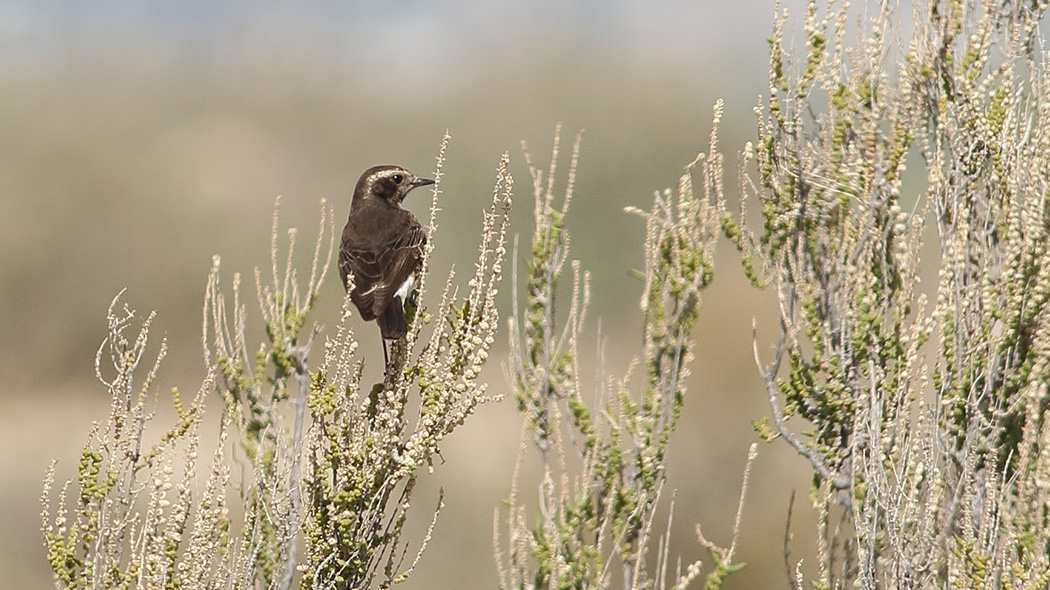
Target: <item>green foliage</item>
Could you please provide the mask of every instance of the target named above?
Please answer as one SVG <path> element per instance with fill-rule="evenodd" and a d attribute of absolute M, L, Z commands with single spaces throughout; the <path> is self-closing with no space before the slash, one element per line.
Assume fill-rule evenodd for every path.
<path fill-rule="evenodd" d="M 674 191 L 658 192 L 651 211 L 628 209 L 646 219 L 644 287 L 641 304 L 645 317 L 643 360 L 645 377 L 640 394 L 628 387 L 635 363 L 623 378 L 597 384 L 594 404 L 585 401 L 578 346 L 589 301 L 589 279 L 577 260 L 572 262 L 573 285 L 567 317 L 555 315 L 560 275 L 568 258 L 568 240 L 564 222 L 572 196 L 581 138 L 576 136 L 562 207 L 555 209 L 553 187 L 558 158 L 559 128 L 546 181 L 526 152 L 536 202 L 531 256 L 524 265 L 528 273 L 523 312 L 511 319 L 511 348 L 517 396 L 525 428 L 543 462 L 539 518 L 530 520 L 514 486 L 505 523 L 507 547 L 497 546 L 502 588 L 610 588 L 613 567 L 619 566 L 623 588 L 651 588 L 668 574 L 667 537 L 661 537 L 662 550 L 654 567 L 648 560 L 655 515 L 666 479 L 666 446 L 680 414 L 692 353 L 691 332 L 699 311 L 700 293 L 712 280 L 714 245 L 724 213 L 721 179 L 721 156 L 717 151 L 717 130 L 722 104 L 717 105 L 709 152 L 689 165 Z M 717 588 L 726 575 L 740 568 L 732 562 L 732 552 L 709 545 L 721 560 L 708 578 L 708 587 Z M 687 587 L 701 573 L 698 561 L 671 575 L 675 589 Z M 692 180 L 696 165 L 701 164 L 704 196 L 695 195 Z M 570 467 L 566 448 L 576 448 L 582 455 L 578 468 Z"/>
<path fill-rule="evenodd" d="M 402 533 L 419 467 L 430 467 L 441 442 L 486 400 L 486 385 L 478 381 L 499 321 L 494 301 L 501 278 L 512 186 L 506 155 L 500 162 L 491 208 L 483 214 L 480 251 L 466 297 L 460 301 L 450 275 L 438 309 L 446 321 L 438 322 L 422 351 L 412 354 L 422 325 L 430 317 L 424 306 L 414 311 L 409 337 L 394 346 L 394 364 L 380 384 L 361 386 L 364 364 L 349 326 L 352 307 L 347 296 L 335 334 L 326 337 L 323 363 L 312 369 L 307 361 L 320 328 L 305 329 L 334 250 L 334 213 L 322 203 L 321 225 L 307 284 L 301 289 L 294 261 L 296 230 L 289 230 L 286 257 L 279 257 L 277 211 L 273 222 L 270 277 L 254 272 L 264 338 L 256 349 L 248 346 L 249 316 L 241 298 L 241 276 L 234 274 L 229 297 L 220 284 L 220 260 L 216 257 L 206 286 L 203 319 L 204 360 L 210 371 L 191 406 L 184 407 L 177 389 L 171 392 L 176 419 L 155 445 L 146 445 L 152 412 L 146 409 L 164 347 L 144 380 L 135 373 L 146 349 L 151 314 L 133 342 L 125 336 L 135 316 L 126 306 L 120 315 L 115 299 L 109 313 L 110 331 L 97 359 L 98 374 L 114 399 L 109 420 L 96 428 L 83 452 L 77 477 L 63 485 L 55 518 L 50 514 L 54 469 L 45 481 L 43 524 L 49 559 L 59 588 L 292 588 L 353 588 L 398 583 L 408 578 L 415 563 L 405 566 Z M 206 394 L 215 390 L 224 402 L 218 443 L 202 493 L 197 490 L 197 450 Z M 235 491 L 243 502 L 243 520 L 232 525 L 226 500 Z M 435 185 L 428 244 L 433 245 L 438 189 Z M 245 478 L 231 490 L 230 470 L 239 463 Z M 109 358 L 116 376 L 103 376 L 102 359 Z M 230 427 L 238 434 L 236 449 L 226 448 Z M 439 181 L 448 136 L 444 137 L 436 177 Z M 420 306 L 424 303 L 426 264 L 420 286 Z M 412 398 L 421 400 L 414 420 L 410 412 Z M 70 515 L 67 490 L 76 490 Z"/>
<path fill-rule="evenodd" d="M 815 588 L 1044 588 L 1050 581 L 1050 423 L 1047 419 L 1050 356 L 1050 82 L 1039 29 L 1048 5 L 937 0 L 915 7 L 912 38 L 902 43 L 895 8 L 885 1 L 854 35 L 847 3 L 811 1 L 801 18 L 806 46 L 799 53 L 784 45 L 787 12 L 777 14 L 770 39 L 768 95 L 756 110 L 759 133 L 742 151 L 740 214 L 725 211 L 718 133 L 723 103 L 716 104 L 709 146 L 646 211 L 628 208 L 646 221 L 640 306 L 644 316 L 642 351 L 623 374 L 584 383 L 579 346 L 590 298 L 589 275 L 568 255 L 568 215 L 579 159 L 577 135 L 560 206 L 554 204 L 560 128 L 545 178 L 525 151 L 536 206 L 520 310 L 515 279 L 510 368 L 523 426 L 522 453 L 497 544 L 501 589 L 666 588 L 670 533 L 654 534 L 655 514 L 665 493 L 668 444 L 684 404 L 702 292 L 714 279 L 713 257 L 719 233 L 735 245 L 750 284 L 774 289 L 781 310 L 776 348 L 762 373 L 772 416 L 753 422 L 761 439 L 785 441 L 810 463 L 818 525 Z M 153 391 L 164 343 L 152 368 L 141 375 L 152 315 L 141 322 L 114 298 L 95 368 L 113 400 L 107 420 L 94 426 L 78 466 L 52 506 L 54 467 L 45 479 L 43 526 L 47 554 L 58 588 L 384 588 L 408 578 L 431 536 L 428 531 L 411 562 L 402 537 L 414 488 L 446 438 L 490 397 L 480 378 L 500 319 L 494 301 L 502 276 L 513 181 L 505 154 L 482 225 L 478 260 L 464 298 L 450 276 L 433 316 L 423 299 L 409 313 L 410 328 L 382 382 L 369 385 L 350 323 L 353 308 L 347 298 L 334 332 L 325 335 L 323 361 L 311 367 L 310 354 L 321 329 L 307 327 L 334 248 L 334 216 L 325 204 L 309 279 L 302 290 L 293 260 L 296 231 L 288 231 L 287 257 L 279 257 L 275 211 L 269 276 L 254 274 L 263 341 L 250 348 L 239 274 L 224 291 L 216 256 L 205 294 L 203 337 L 207 376 L 188 407 L 172 389 L 172 423 L 154 434 Z M 697 535 L 711 556 L 704 587 L 714 590 L 744 565 L 734 559 L 744 497 L 755 450 L 751 447 L 731 545 L 725 549 Z M 214 390 L 223 402 L 217 448 L 199 491 L 197 459 L 205 396 Z M 522 461 L 534 448 L 542 469 L 536 516 L 518 492 Z M 231 468 L 238 463 L 246 476 L 237 484 L 244 517 L 230 518 Z M 671 575 L 671 588 L 685 588 L 702 576 L 699 560 Z M 439 184 L 435 186 L 427 248 L 433 248 Z M 567 310 L 555 305 L 564 298 L 566 262 L 573 275 Z M 805 579 L 798 569 L 788 575 L 799 590 Z M 446 136 L 434 176 L 441 179 Z"/>
<path fill-rule="evenodd" d="M 1045 57 L 1033 51 L 1046 4 L 996 5 L 958 0 L 929 3 L 916 8 L 914 38 L 899 45 L 894 8 L 886 2 L 850 46 L 846 3 L 831 2 L 824 14 L 810 1 L 803 18 L 808 50 L 796 73 L 783 45 L 785 15 L 778 17 L 771 40 L 769 97 L 760 117 L 754 160 L 758 181 L 744 180 L 745 197 L 760 202 L 761 232 L 740 229 L 746 222 L 723 221 L 725 231 L 744 255 L 745 271 L 753 277 L 759 259 L 763 277 L 776 287 L 781 309 L 781 336 L 772 362 L 764 371 L 776 434 L 809 460 L 821 490 L 818 501 L 845 505 L 851 527 L 839 530 L 838 557 L 827 547 L 821 550 L 818 586 L 923 587 L 951 582 L 952 587 L 986 587 L 993 578 L 1006 584 L 1042 578 L 1048 567 L 1047 542 L 1019 544 L 1021 530 L 1045 529 L 1044 496 L 1028 487 L 1043 470 L 1045 383 L 1035 367 L 1046 367 L 1047 302 L 1045 176 L 1048 167 Z M 923 272 L 937 267 L 936 290 L 922 288 Z M 801 416 L 810 427 L 796 435 L 786 419 Z M 925 170 L 925 182 L 905 174 L 907 162 Z M 775 435 L 768 421 L 756 424 L 764 439 Z M 932 228 L 936 230 L 937 249 L 923 244 Z M 851 566 L 832 571 L 836 559 Z"/>
<path fill-rule="evenodd" d="M 467 298 L 456 306 L 450 276 L 438 308 L 444 316 L 417 358 L 411 361 L 406 354 L 415 344 L 420 327 L 414 324 L 404 345 L 396 347 L 393 366 L 382 383 L 366 389 L 361 382 L 363 362 L 355 359 L 357 347 L 346 321 L 351 311 L 349 299 L 344 302 L 344 313 L 336 337 L 327 343 L 324 362 L 311 376 L 309 406 L 313 420 L 308 435 L 309 471 L 303 486 L 307 500 L 304 529 L 307 548 L 302 587 L 369 588 L 377 578 L 382 588 L 407 578 L 415 564 L 406 564 L 401 536 L 419 468 L 429 466 L 443 439 L 470 416 L 479 404 L 494 398 L 485 397 L 486 384 L 478 382 L 499 320 L 494 300 L 501 277 L 512 185 L 506 155 L 499 164 L 491 208 L 484 214 L 479 255 Z M 418 390 L 421 399 L 415 420 L 409 414 L 411 395 Z M 416 558 L 427 545 L 429 532 Z"/>
<path fill-rule="evenodd" d="M 150 393 L 167 346 L 162 342 L 156 360 L 144 377 L 138 376 L 146 353 L 152 314 L 140 323 L 137 336 L 130 338 L 137 317 L 126 305 L 121 307 L 117 295 L 107 313 L 108 334 L 96 357 L 96 375 L 109 391 L 112 402 L 107 422 L 95 425 L 81 455 L 76 477 L 62 486 L 54 519 L 51 514 L 50 495 L 54 479 L 54 463 L 45 479 L 43 529 L 48 558 L 59 588 L 180 588 L 179 579 L 187 575 L 201 575 L 208 567 L 199 560 L 201 552 L 222 550 L 222 544 L 200 534 L 201 526 L 211 526 L 226 512 L 222 497 L 213 492 L 223 485 L 227 472 L 215 468 L 207 478 L 207 488 L 197 504 L 191 502 L 198 437 L 205 395 L 213 384 L 213 372 L 209 373 L 189 408 L 183 406 L 177 390 L 171 392 L 177 420 L 150 445 L 141 436 L 154 418 Z M 199 542 L 192 551 L 180 554 L 180 541 L 188 535 Z M 72 512 L 67 501 L 70 486 L 76 490 Z M 181 461 L 184 465 L 181 475 L 175 472 Z M 219 437 L 225 435 L 225 422 Z"/>

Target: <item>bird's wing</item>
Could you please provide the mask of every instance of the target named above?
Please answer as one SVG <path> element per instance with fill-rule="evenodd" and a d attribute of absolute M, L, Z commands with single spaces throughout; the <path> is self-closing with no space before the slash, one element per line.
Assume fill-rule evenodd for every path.
<path fill-rule="evenodd" d="M 426 234 L 422 227 L 416 224 L 387 244 L 373 249 L 352 248 L 348 243 L 340 250 L 339 269 L 345 285 L 346 277 L 349 272 L 353 273 L 355 285 L 351 298 L 366 321 L 374 319 L 386 309 L 398 288 L 417 270 L 422 260 L 423 246 L 426 242 Z"/>

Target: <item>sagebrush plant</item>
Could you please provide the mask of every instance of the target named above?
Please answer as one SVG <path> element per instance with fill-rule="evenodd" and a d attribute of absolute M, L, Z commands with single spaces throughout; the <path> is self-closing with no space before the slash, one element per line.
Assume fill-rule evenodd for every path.
<path fill-rule="evenodd" d="M 806 50 L 795 59 L 783 39 L 786 13 L 778 15 L 771 39 L 769 95 L 759 108 L 758 142 L 743 155 L 755 170 L 741 178 L 745 200 L 760 203 L 760 230 L 727 215 L 723 227 L 744 254 L 745 268 L 757 286 L 769 282 L 779 295 L 782 328 L 772 360 L 762 368 L 774 420 L 756 425 L 766 438 L 781 437 L 808 459 L 814 471 L 814 498 L 820 517 L 816 587 L 909 588 L 1045 588 L 1050 578 L 1049 496 L 1050 424 L 1046 422 L 1050 276 L 1047 242 L 1050 225 L 1050 83 L 1039 28 L 1047 3 L 931 1 L 914 5 L 912 39 L 902 41 L 895 4 L 869 3 L 855 28 L 846 3 L 808 4 L 804 17 Z M 787 421 L 794 416 L 809 424 L 801 433 Z M 925 173 L 906 176 L 906 164 Z M 922 284 L 936 270 L 935 285 Z M 798 588 L 805 576 L 791 572 Z"/>
<path fill-rule="evenodd" d="M 491 206 L 483 215 L 479 255 L 464 297 L 450 274 L 436 312 L 428 312 L 423 268 L 418 307 L 407 340 L 395 350 L 394 367 L 373 387 L 361 382 L 364 364 L 349 324 L 353 308 L 346 297 L 335 332 L 325 337 L 322 361 L 312 367 L 310 354 L 321 327 L 306 327 L 327 272 L 334 246 L 334 213 L 325 203 L 309 278 L 303 287 L 293 261 L 297 232 L 289 229 L 286 255 L 281 257 L 276 211 L 271 242 L 271 274 L 255 273 L 256 292 L 265 338 L 255 346 L 248 340 L 250 318 L 237 273 L 227 293 L 220 283 L 220 260 L 216 257 L 207 283 L 203 317 L 203 344 L 207 375 L 189 407 L 184 406 L 176 389 L 171 396 L 177 419 L 154 443 L 151 421 L 155 416 L 157 370 L 167 348 L 162 342 L 153 367 L 142 376 L 152 314 L 135 329 L 136 315 L 115 298 L 108 314 L 109 334 L 98 353 L 96 371 L 114 400 L 107 421 L 94 425 L 75 477 L 64 484 L 53 502 L 54 464 L 46 477 L 42 520 L 49 558 L 58 588 L 334 588 L 385 587 L 408 578 L 430 535 L 416 541 L 416 557 L 406 563 L 407 541 L 401 537 L 419 468 L 428 468 L 443 439 L 466 420 L 479 404 L 493 399 L 478 379 L 499 322 L 494 300 L 501 278 L 512 183 L 506 154 L 499 162 Z M 197 461 L 205 398 L 214 391 L 223 401 L 217 445 L 199 490 Z M 433 243 L 447 134 L 439 151 L 430 220 L 427 258 Z M 423 324 L 431 324 L 427 342 L 417 345 Z M 231 433 L 240 441 L 232 450 L 226 443 Z M 245 475 L 231 480 L 233 468 Z"/>
<path fill-rule="evenodd" d="M 552 159 L 545 178 L 525 150 L 535 201 L 533 238 L 525 266 L 524 304 L 519 303 L 515 272 L 514 312 L 509 321 L 512 378 L 524 420 L 523 461 L 530 440 L 541 458 L 542 471 L 536 518 L 528 515 L 529 500 L 521 497 L 517 472 L 506 512 L 495 514 L 496 554 L 503 589 L 578 588 L 685 588 L 701 573 L 700 561 L 671 568 L 669 547 L 670 521 L 665 535 L 654 531 L 656 510 L 665 491 L 668 441 L 679 417 L 693 349 L 692 329 L 699 311 L 701 292 L 713 279 L 713 257 L 724 209 L 721 156 L 717 150 L 717 129 L 723 107 L 717 104 L 709 151 L 690 164 L 674 189 L 657 192 L 651 210 L 627 209 L 647 220 L 641 307 L 644 314 L 643 348 L 636 362 L 623 376 L 601 376 L 595 384 L 581 378 L 580 341 L 590 297 L 589 276 L 575 260 L 571 262 L 572 286 L 568 311 L 557 315 L 559 283 L 569 257 L 569 242 L 565 224 L 574 189 L 582 134 L 576 137 L 560 207 L 554 198 L 560 131 L 556 133 Z M 737 530 L 731 548 L 721 549 L 700 538 L 710 549 L 715 563 L 707 579 L 708 588 L 718 588 L 725 576 L 739 568 L 733 561 Z M 631 383 L 637 365 L 643 365 L 644 374 L 638 387 Z M 694 192 L 693 173 L 701 175 L 703 193 Z"/>

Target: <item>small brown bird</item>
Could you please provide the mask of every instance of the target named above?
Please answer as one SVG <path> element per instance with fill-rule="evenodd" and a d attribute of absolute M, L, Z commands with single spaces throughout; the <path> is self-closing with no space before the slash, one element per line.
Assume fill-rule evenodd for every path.
<path fill-rule="evenodd" d="M 412 189 L 434 183 L 432 179 L 420 178 L 400 166 L 384 165 L 370 168 L 362 174 L 355 187 L 348 220 L 342 234 L 338 265 L 344 288 L 348 288 L 348 276 L 353 273 L 354 287 L 349 296 L 365 321 L 377 320 L 383 340 L 385 366 L 389 365 L 386 340 L 399 340 L 408 332 L 404 309 L 405 302 L 414 299 L 418 272 L 421 266 L 426 237 L 426 232 L 412 213 L 402 208 L 401 203 Z"/>

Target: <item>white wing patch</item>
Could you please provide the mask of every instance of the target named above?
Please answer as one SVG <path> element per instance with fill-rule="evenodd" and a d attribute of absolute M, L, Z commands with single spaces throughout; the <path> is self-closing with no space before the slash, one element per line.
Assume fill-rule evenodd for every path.
<path fill-rule="evenodd" d="M 407 300 L 409 295 L 414 288 L 415 282 L 415 273 L 412 273 L 398 289 L 395 294 L 395 296 L 400 297 L 403 304 Z"/>

